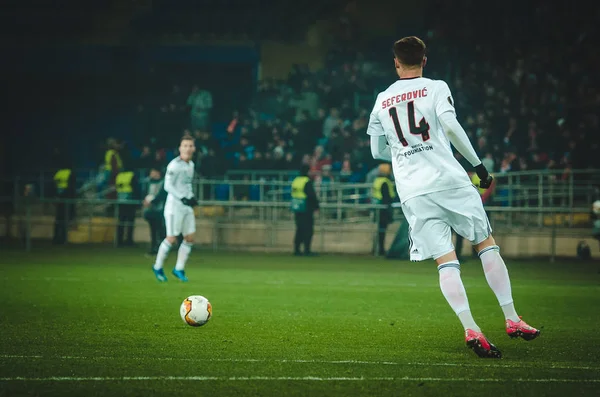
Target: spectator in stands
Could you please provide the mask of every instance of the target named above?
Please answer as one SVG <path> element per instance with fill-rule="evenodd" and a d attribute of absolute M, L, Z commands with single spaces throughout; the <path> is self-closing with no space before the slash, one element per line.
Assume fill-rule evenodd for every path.
<path fill-rule="evenodd" d="M 285 170 L 291 171 L 295 170 L 299 168 L 301 164 L 297 161 L 297 156 L 296 156 L 291 152 L 287 152 L 285 156 L 283 168 Z"/>
<path fill-rule="evenodd" d="M 486 168 L 489 172 L 493 172 L 495 169 L 495 164 L 492 153 L 488 151 L 485 155 L 486 156 L 482 159 L 482 163 Z"/>
<path fill-rule="evenodd" d="M 190 108 L 191 122 L 192 129 L 198 129 L 202 131 L 210 131 L 210 121 L 211 111 L 213 107 L 213 103 L 212 94 L 207 90 L 201 89 L 197 86 L 194 86 L 187 100 L 187 104 Z"/>
<path fill-rule="evenodd" d="M 155 157 L 149 145 L 144 145 L 141 152 L 139 157 L 137 160 L 137 168 L 141 170 L 149 170 L 154 166 L 155 162 Z"/>
<path fill-rule="evenodd" d="M 166 152 L 164 149 L 160 149 L 156 151 L 154 155 L 154 162 L 153 167 L 157 167 L 163 171 L 166 167 L 167 163 Z"/>
<path fill-rule="evenodd" d="M 109 138 L 106 143 L 107 149 L 104 158 L 105 169 L 104 174 L 104 182 L 106 189 L 107 187 L 106 199 L 113 200 L 117 199 L 117 194 L 115 188 L 116 177 L 122 169 L 124 165 L 120 154 L 121 146 L 115 138 Z M 113 213 L 113 207 L 109 205 L 106 210 L 110 217 Z"/>
<path fill-rule="evenodd" d="M 328 116 L 324 121 L 322 129 L 322 133 L 323 137 L 328 138 L 330 137 L 332 132 L 335 127 L 340 127 L 342 120 L 339 115 L 339 112 L 337 108 L 331 108 Z"/>
<path fill-rule="evenodd" d="M 285 170 L 286 166 L 285 153 L 285 151 L 282 145 L 279 145 L 274 148 L 273 153 L 273 169 L 276 170 Z"/>
<path fill-rule="evenodd" d="M 329 197 L 331 193 L 329 186 L 336 182 L 331 172 L 333 167 L 329 164 L 324 164 L 321 169 L 320 173 L 317 174 L 315 178 L 315 189 L 321 193 L 325 192 L 325 194 L 320 197 Z"/>
<path fill-rule="evenodd" d="M 343 182 L 350 182 L 353 174 L 351 166 L 350 159 L 349 158 L 345 158 L 342 163 L 342 166 L 340 170 L 340 181 Z"/>
<path fill-rule="evenodd" d="M 114 181 L 117 175 L 123 167 L 123 163 L 120 154 L 121 146 L 115 138 L 109 138 L 106 143 L 107 149 L 105 153 L 105 162 L 106 178 L 109 186 L 114 186 Z"/>
<path fill-rule="evenodd" d="M 600 156 L 593 155 L 584 142 L 592 142 L 599 129 L 598 117 L 594 113 L 600 98 L 594 71 L 595 55 L 586 49 L 593 47 L 593 23 L 579 24 L 572 30 L 562 23 L 554 5 L 539 5 L 526 8 L 516 18 L 536 32 L 527 43 L 519 41 L 513 30 L 499 36 L 486 30 L 485 18 L 462 15 L 448 4 L 431 4 L 424 7 L 436 7 L 434 14 L 445 16 L 431 22 L 432 49 L 453 61 L 443 65 L 431 65 L 432 78 L 447 78 L 455 93 L 458 113 L 464 117 L 467 130 L 486 166 L 493 162 L 495 172 L 563 167 L 584 168 L 593 164 L 600 166 Z M 247 160 L 262 169 L 269 168 L 267 159 L 281 140 L 285 141 L 284 153 L 291 151 L 299 158 L 319 145 L 325 148 L 323 157 L 330 154 L 334 163 L 340 163 L 342 154 L 350 151 L 352 171 L 371 169 L 374 165 L 364 140 L 355 138 L 363 135 L 370 109 L 363 109 L 364 104 L 371 106 L 373 99 L 371 90 L 380 90 L 388 83 L 387 60 L 380 60 L 370 54 L 371 43 L 365 39 L 365 47 L 360 49 L 358 28 L 349 29 L 353 17 L 345 16 L 334 49 L 327 56 L 324 70 L 312 71 L 305 65 L 295 65 L 287 80 L 264 79 L 260 81 L 247 118 L 245 109 L 240 109 L 231 121 L 228 130 L 233 140 L 220 142 L 224 146 L 237 144 L 238 136 L 246 137 L 250 145 L 263 154 L 257 163 L 248 152 Z M 143 103 L 136 117 L 141 125 L 135 131 L 145 131 L 154 126 L 165 134 L 180 134 L 177 123 L 157 121 L 148 104 Z M 163 89 L 167 95 L 159 102 L 165 105 L 157 118 L 167 120 L 172 116 L 173 105 L 178 109 L 182 105 L 181 90 L 170 86 Z M 195 86 L 187 101 L 195 130 L 195 114 L 206 114 L 208 96 Z M 544 39 L 548 26 L 559 25 L 565 30 L 565 37 L 575 38 L 561 41 L 549 53 Z M 473 50 L 460 57 L 452 56 L 461 50 L 453 44 L 468 36 L 474 40 Z M 564 53 L 579 53 L 581 57 L 562 68 L 543 69 L 542 65 L 559 64 Z M 564 159 L 560 142 L 569 142 L 574 136 L 576 141 L 574 152 Z M 460 21 L 461 30 L 455 30 L 449 21 Z M 314 164 L 314 172 L 320 172 L 319 161 Z M 221 168 L 235 167 L 235 160 Z M 219 159 L 225 158 L 215 146 Z M 491 51 L 490 48 L 502 48 L 506 51 Z M 238 152 L 227 152 L 232 158 Z M 156 149 L 165 149 L 162 142 Z"/>

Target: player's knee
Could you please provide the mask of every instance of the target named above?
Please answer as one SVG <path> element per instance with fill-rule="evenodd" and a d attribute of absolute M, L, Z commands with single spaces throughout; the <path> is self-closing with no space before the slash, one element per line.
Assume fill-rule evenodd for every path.
<path fill-rule="evenodd" d="M 456 253 L 453 249 L 452 251 L 449 252 L 436 258 L 435 259 L 436 265 L 440 265 L 445 264 L 449 262 L 453 262 L 458 261 Z"/>
<path fill-rule="evenodd" d="M 176 243 L 177 239 L 175 236 L 167 236 L 166 239 L 167 242 L 172 245 Z"/>
<path fill-rule="evenodd" d="M 497 245 L 492 235 L 491 235 L 483 241 L 478 244 L 475 245 L 476 250 L 478 253 L 482 250 L 488 247 Z"/>
<path fill-rule="evenodd" d="M 184 236 L 184 241 L 186 241 L 186 242 L 191 244 L 194 243 L 194 235 L 186 235 L 188 236 Z"/>

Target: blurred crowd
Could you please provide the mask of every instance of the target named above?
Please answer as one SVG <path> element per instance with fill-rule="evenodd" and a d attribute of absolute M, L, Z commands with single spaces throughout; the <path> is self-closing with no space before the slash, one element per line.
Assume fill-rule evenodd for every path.
<path fill-rule="evenodd" d="M 547 4 L 537 5 L 521 16 L 508 13 L 503 16 L 510 28 L 526 22 L 533 33 L 524 41 L 519 30 L 507 28 L 500 32 L 485 25 L 485 19 L 456 13 L 451 6 L 440 3 L 431 25 L 436 27 L 422 35 L 430 49 L 426 77 L 446 79 L 454 95 L 458 117 L 487 168 L 495 173 L 547 169 L 562 169 L 567 176 L 571 169 L 600 168 L 600 154 L 598 145 L 600 92 L 595 65 L 599 65 L 598 52 L 591 50 L 597 27 L 592 23 L 562 24 L 560 33 L 550 27 L 561 23 L 561 14 Z M 295 65 L 286 80 L 267 79 L 259 82 L 254 99 L 248 108 L 231 108 L 230 119 L 213 120 L 212 93 L 197 86 L 187 91 L 184 87 L 174 86 L 165 94 L 163 103 L 150 109 L 141 105 L 136 110 L 135 140 L 117 146 L 122 152 L 124 162 L 136 168 L 164 167 L 177 153 L 176 146 L 183 132 L 195 135 L 197 148 L 195 163 L 199 174 L 208 178 L 221 177 L 228 171 L 271 170 L 297 170 L 305 163 L 319 179 L 362 182 L 377 163 L 371 157 L 366 129 L 375 94 L 394 82 L 395 77 L 391 55 L 365 43 L 359 47 L 360 30 L 342 18 L 336 48 L 330 52 L 321 70 L 311 70 L 305 65 Z M 456 157 L 467 168 L 471 168 L 457 152 Z M 450 13 L 458 19 L 446 17 Z"/>

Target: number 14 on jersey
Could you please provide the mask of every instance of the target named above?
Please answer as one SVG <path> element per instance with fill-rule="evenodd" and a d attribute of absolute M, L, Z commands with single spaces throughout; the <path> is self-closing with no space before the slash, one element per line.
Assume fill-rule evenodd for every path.
<path fill-rule="evenodd" d="M 414 135 L 421 135 L 423 141 L 427 141 L 430 137 L 429 132 L 430 127 L 423 116 L 417 125 L 416 123 L 414 101 L 410 101 L 406 104 L 407 108 L 407 111 L 409 127 L 409 132 Z M 409 144 L 403 134 L 402 128 L 401 128 L 398 116 L 397 108 L 394 106 L 389 109 L 389 114 L 392 119 L 397 136 L 404 147 L 408 146 Z"/>

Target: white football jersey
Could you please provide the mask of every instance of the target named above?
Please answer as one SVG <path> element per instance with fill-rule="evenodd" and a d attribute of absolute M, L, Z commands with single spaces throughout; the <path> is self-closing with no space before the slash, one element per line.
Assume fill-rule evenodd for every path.
<path fill-rule="evenodd" d="M 193 195 L 193 189 L 192 185 L 194 174 L 194 165 L 193 161 L 186 162 L 179 157 L 177 157 L 170 162 L 167 167 L 164 185 L 165 190 L 168 194 L 167 199 L 165 204 L 165 208 L 177 208 L 184 205 L 181 201 L 182 198 L 191 198 Z"/>
<path fill-rule="evenodd" d="M 372 136 L 385 136 L 391 149 L 392 164 L 397 192 L 402 203 L 416 196 L 471 185 L 471 181 L 463 168 L 454 157 L 450 143 L 438 118 L 442 113 L 449 112 L 455 114 L 454 103 L 448 86 L 444 81 L 418 77 L 398 80 L 379 94 L 370 117 L 367 133 Z"/>

